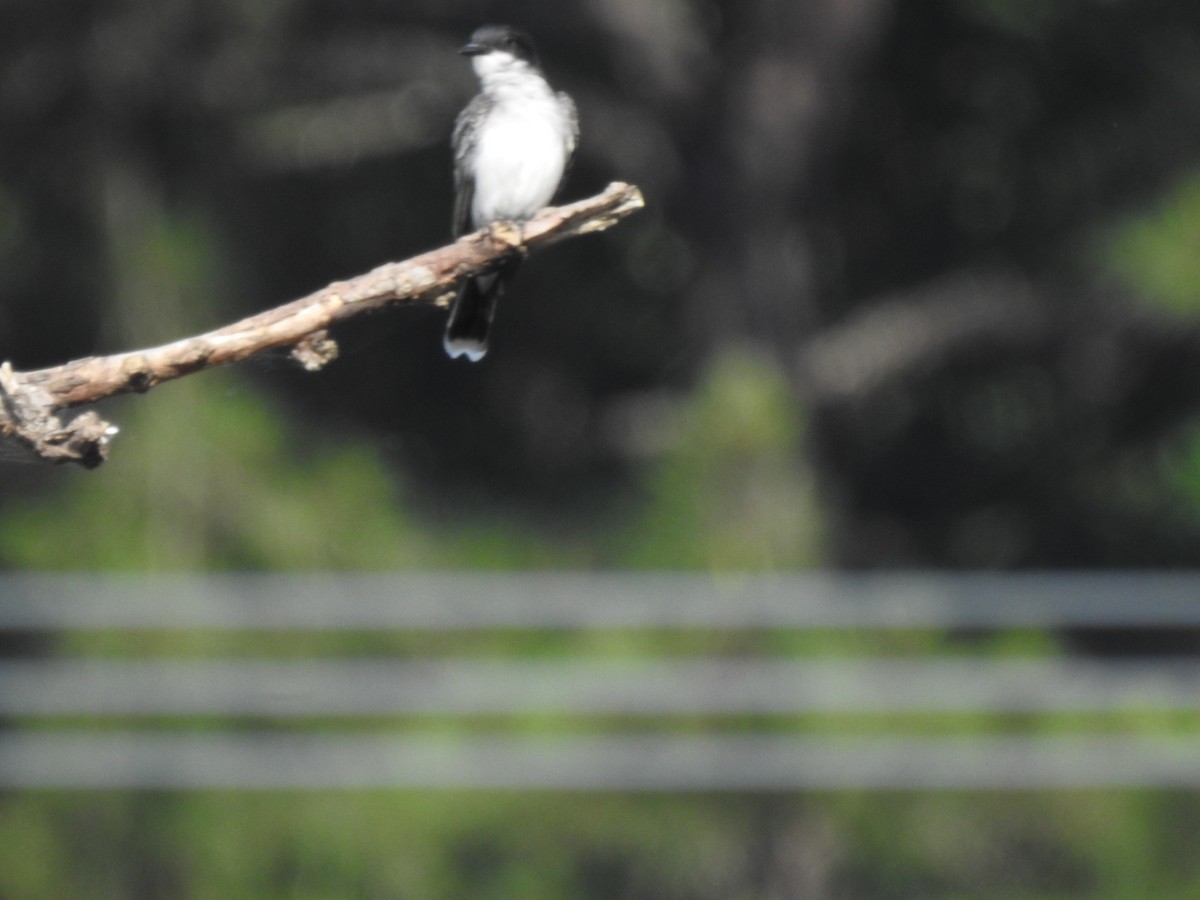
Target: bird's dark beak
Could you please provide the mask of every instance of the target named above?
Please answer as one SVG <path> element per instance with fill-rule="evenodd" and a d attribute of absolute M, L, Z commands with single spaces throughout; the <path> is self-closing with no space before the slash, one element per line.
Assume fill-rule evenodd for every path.
<path fill-rule="evenodd" d="M 463 55 L 470 56 L 480 55 L 486 53 L 487 49 L 479 44 L 478 43 L 470 42 L 463 46 L 458 52 Z"/>

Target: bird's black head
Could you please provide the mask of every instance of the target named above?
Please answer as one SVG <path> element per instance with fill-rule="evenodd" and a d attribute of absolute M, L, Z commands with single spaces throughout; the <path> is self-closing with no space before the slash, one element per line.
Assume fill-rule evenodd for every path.
<path fill-rule="evenodd" d="M 467 56 L 478 56 L 494 52 L 503 52 L 536 66 L 538 62 L 532 40 L 526 32 L 508 25 L 484 25 L 477 29 L 471 36 L 468 43 L 458 51 Z"/>

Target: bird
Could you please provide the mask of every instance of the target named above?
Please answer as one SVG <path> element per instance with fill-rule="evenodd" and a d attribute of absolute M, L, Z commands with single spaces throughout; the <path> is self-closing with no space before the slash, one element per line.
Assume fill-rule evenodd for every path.
<path fill-rule="evenodd" d="M 531 38 L 523 30 L 507 25 L 485 25 L 476 29 L 459 52 L 469 57 L 481 89 L 456 118 L 452 134 L 455 194 L 452 232 L 455 238 L 498 222 L 523 223 L 552 201 L 573 159 L 579 136 L 577 107 L 569 95 L 553 89 L 544 76 Z M 497 300 L 510 284 L 520 262 L 516 257 L 502 261 L 494 270 L 467 278 L 458 290 L 447 319 L 443 348 L 452 359 L 462 356 L 475 363 L 485 356 Z"/>

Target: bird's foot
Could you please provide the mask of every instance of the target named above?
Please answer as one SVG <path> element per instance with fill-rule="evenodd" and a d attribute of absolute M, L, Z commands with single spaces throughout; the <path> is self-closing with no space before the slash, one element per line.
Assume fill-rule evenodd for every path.
<path fill-rule="evenodd" d="M 524 244 L 524 232 L 523 223 L 512 220 L 499 220 L 488 224 L 487 229 L 488 240 L 504 245 L 511 251 L 520 251 Z"/>

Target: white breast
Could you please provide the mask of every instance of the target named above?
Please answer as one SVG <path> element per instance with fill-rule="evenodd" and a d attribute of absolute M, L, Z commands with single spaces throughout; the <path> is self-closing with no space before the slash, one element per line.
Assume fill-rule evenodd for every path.
<path fill-rule="evenodd" d="M 558 98 L 541 82 L 526 90 L 500 92 L 477 138 L 474 169 L 476 177 L 472 212 L 473 222 L 477 229 L 499 219 L 520 220 L 528 219 L 550 202 L 562 178 L 568 157 L 568 127 Z"/>

